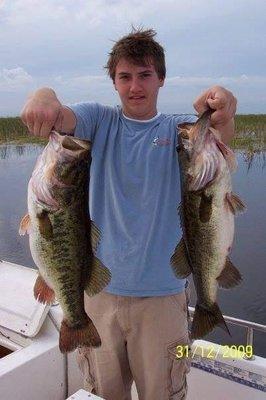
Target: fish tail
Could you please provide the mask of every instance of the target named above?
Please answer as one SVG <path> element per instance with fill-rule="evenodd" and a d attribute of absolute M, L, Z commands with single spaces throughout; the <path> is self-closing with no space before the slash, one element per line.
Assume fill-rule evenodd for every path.
<path fill-rule="evenodd" d="M 60 330 L 59 345 L 60 351 L 63 353 L 70 352 L 74 350 L 79 346 L 86 346 L 99 347 L 101 344 L 101 340 L 97 330 L 91 319 L 88 317 L 85 325 L 78 327 L 70 327 L 67 323 L 65 319 L 63 319 Z"/>
<path fill-rule="evenodd" d="M 217 303 L 213 303 L 210 307 L 206 307 L 198 304 L 196 304 L 194 316 L 192 324 L 191 333 L 191 338 L 194 339 L 200 338 L 204 336 L 213 330 L 215 326 L 219 326 L 227 332 L 231 336 L 230 332 L 224 319 L 220 309 Z"/>

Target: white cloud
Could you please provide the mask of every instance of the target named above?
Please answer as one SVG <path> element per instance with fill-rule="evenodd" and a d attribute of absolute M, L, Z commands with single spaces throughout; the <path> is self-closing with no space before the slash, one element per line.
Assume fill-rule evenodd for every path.
<path fill-rule="evenodd" d="M 88 85 L 87 86 L 96 84 L 97 85 L 105 85 L 109 86 L 110 82 L 108 81 L 110 80 L 107 76 L 101 75 L 81 75 L 83 76 L 78 76 L 67 78 L 63 78 L 62 76 L 58 76 L 54 78 L 55 82 L 58 84 L 63 85 L 69 87 L 73 87 L 77 89 L 82 88 L 84 88 L 84 85 Z"/>
<path fill-rule="evenodd" d="M 204 86 L 217 85 L 221 85 L 221 86 L 230 84 L 231 85 L 241 85 L 245 86 L 246 84 L 250 84 L 254 85 L 259 84 L 266 84 L 266 76 L 248 76 L 244 74 L 240 76 L 231 76 L 233 77 L 226 76 L 216 77 L 212 77 L 200 76 L 202 77 L 192 76 L 187 77 L 185 76 L 177 76 L 171 77 L 166 79 L 166 86 L 184 86 L 195 85 L 199 86 L 206 85 Z"/>
<path fill-rule="evenodd" d="M 198 86 L 205 86 L 207 87 L 213 85 L 238 85 L 242 86 L 249 85 L 266 84 L 266 76 L 248 76 L 245 74 L 238 76 L 222 76 L 218 77 L 202 76 L 175 76 L 167 78 L 166 77 L 165 84 L 166 87 L 172 87 L 179 86 L 190 87 L 195 85 Z M 61 76 L 54 77 L 54 82 L 65 87 L 73 88 L 78 89 L 91 86 L 100 87 L 100 86 L 111 87 L 110 80 L 109 76 L 103 75 L 83 75 L 79 76 L 76 76 L 65 78 Z"/>
<path fill-rule="evenodd" d="M 12 26 L 25 24 L 36 25 L 41 22 L 50 24 L 46 26 L 42 24 L 41 28 L 46 27 L 48 32 L 54 23 L 64 21 L 61 32 L 65 34 L 66 25 L 73 25 L 78 28 L 86 24 L 87 30 L 92 30 L 108 22 L 112 21 L 112 25 L 121 22 L 121 16 L 128 16 L 129 19 L 134 19 L 140 17 L 144 14 L 148 4 L 146 6 L 139 0 L 132 0 L 130 6 L 127 0 L 116 1 L 96 0 L 49 0 L 45 1 L 33 0 L 12 0 L 12 2 L 7 1 L 3 2 L 2 12 L 5 13 L 5 22 Z M 147 3 L 152 3 L 151 0 L 148 0 Z"/>
<path fill-rule="evenodd" d="M 32 76 L 27 73 L 22 67 L 15 67 L 17 68 L 6 69 L 8 68 L 3 68 L 0 72 L 0 89 L 5 90 L 12 89 L 10 90 L 18 89 L 24 87 L 33 82 L 33 80 Z"/>
<path fill-rule="evenodd" d="M 167 72 L 168 79 L 160 97 L 167 105 L 182 102 L 185 97 L 188 101 L 197 93 L 214 84 L 219 84 L 237 92 L 246 104 L 256 105 L 256 110 L 266 110 L 264 90 L 265 80 L 266 29 L 265 24 L 266 3 L 261 0 L 224 0 L 222 8 L 220 0 L 209 1 L 203 0 L 146 0 L 49 0 L 0 0 L 0 95 L 1 113 L 16 112 L 28 92 L 42 86 L 52 86 L 65 101 L 93 99 L 109 104 L 118 101 L 111 80 L 104 74 L 102 66 L 106 63 L 113 41 L 130 31 L 132 25 L 147 28 L 153 27 L 158 33 L 157 39 L 166 50 Z"/>

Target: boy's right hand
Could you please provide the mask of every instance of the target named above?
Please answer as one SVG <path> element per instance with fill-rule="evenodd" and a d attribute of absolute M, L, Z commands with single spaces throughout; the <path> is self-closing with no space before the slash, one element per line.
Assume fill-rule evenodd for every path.
<path fill-rule="evenodd" d="M 55 92 L 51 89 L 47 88 L 43 88 L 38 90 L 32 95 L 28 99 L 21 112 L 21 118 L 23 122 L 28 128 L 30 133 L 36 136 L 44 137 L 48 137 L 51 131 L 54 129 L 58 131 L 62 131 L 63 119 L 63 106 L 57 98 Z"/>

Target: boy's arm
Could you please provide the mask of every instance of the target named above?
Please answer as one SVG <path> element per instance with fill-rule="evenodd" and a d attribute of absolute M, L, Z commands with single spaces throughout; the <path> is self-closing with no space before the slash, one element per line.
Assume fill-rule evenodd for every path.
<path fill-rule="evenodd" d="M 61 104 L 53 90 L 49 88 L 42 88 L 30 95 L 21 112 L 21 118 L 23 122 L 28 128 L 30 133 L 36 136 L 44 137 L 48 137 L 50 133 L 53 129 L 66 134 L 73 135 L 77 121 L 74 112 L 69 108 Z"/>
<path fill-rule="evenodd" d="M 235 127 L 234 118 L 233 118 L 226 123 L 221 125 L 212 123 L 212 126 L 220 132 L 222 141 L 226 144 L 228 144 L 235 135 Z"/>

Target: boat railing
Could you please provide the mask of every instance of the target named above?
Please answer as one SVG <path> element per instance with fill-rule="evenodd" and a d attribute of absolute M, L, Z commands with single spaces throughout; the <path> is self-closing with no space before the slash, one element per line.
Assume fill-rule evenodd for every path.
<path fill-rule="evenodd" d="M 260 331 L 265 333 L 266 331 L 266 325 L 260 324 L 254 322 L 241 319 L 229 316 L 223 315 L 224 320 L 228 323 L 234 325 L 241 326 L 247 329 L 246 336 L 246 345 L 248 346 L 252 346 L 253 348 L 254 331 Z M 194 316 L 195 308 L 190 306 L 188 306 L 189 310 L 190 318 Z M 250 355 L 252 356 L 245 356 L 244 358 L 248 360 L 253 360 L 255 359 L 254 355 Z"/>

